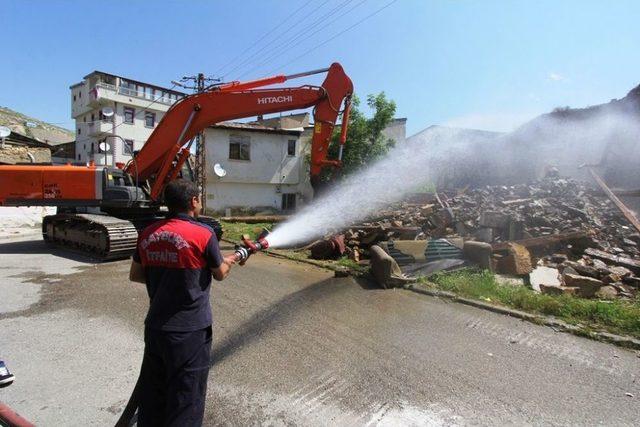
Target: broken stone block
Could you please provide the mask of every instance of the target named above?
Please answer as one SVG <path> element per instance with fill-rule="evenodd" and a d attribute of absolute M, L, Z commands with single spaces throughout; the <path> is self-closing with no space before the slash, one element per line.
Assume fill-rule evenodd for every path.
<path fill-rule="evenodd" d="M 594 267 L 586 265 L 581 263 L 570 261 L 565 261 L 563 264 L 574 269 L 576 271 L 581 275 L 595 278 L 599 278 L 600 274 L 598 270 Z"/>
<path fill-rule="evenodd" d="M 498 261 L 497 268 L 497 272 L 502 274 L 521 275 L 529 274 L 532 270 L 532 263 L 530 254 L 526 247 L 515 243 L 508 243 L 508 253 Z"/>
<path fill-rule="evenodd" d="M 479 266 L 484 269 L 492 270 L 492 264 L 491 260 L 492 252 L 492 247 L 489 243 L 470 241 L 465 241 L 463 247 L 463 254 L 465 258 Z"/>
<path fill-rule="evenodd" d="M 506 227 L 510 221 L 511 218 L 509 216 L 497 211 L 483 211 L 480 216 L 480 220 L 479 222 L 480 226 L 484 227 L 497 228 L 501 229 Z"/>
<path fill-rule="evenodd" d="M 623 279 L 623 283 L 624 283 L 637 289 L 640 289 L 640 278 L 634 276 L 630 276 Z"/>
<path fill-rule="evenodd" d="M 568 259 L 567 255 L 558 253 L 551 255 L 550 259 L 551 259 L 552 262 L 559 264 L 564 262 L 568 260 Z"/>
<path fill-rule="evenodd" d="M 615 282 L 619 282 L 623 279 L 615 273 L 611 273 L 606 275 L 601 278 L 602 282 L 607 285 L 610 284 L 617 283 Z"/>
<path fill-rule="evenodd" d="M 491 243 L 493 240 L 493 229 L 489 228 L 479 228 L 474 234 L 474 236 L 478 241 L 482 242 Z"/>
<path fill-rule="evenodd" d="M 613 267 L 608 267 L 611 272 L 611 273 L 616 275 L 623 279 L 632 275 L 632 272 L 628 269 L 624 267 L 620 266 L 611 266 Z"/>
<path fill-rule="evenodd" d="M 596 292 L 595 296 L 602 299 L 613 299 L 617 297 L 619 292 L 618 291 L 615 287 L 610 285 L 605 285 L 607 286 L 603 286 Z"/>
<path fill-rule="evenodd" d="M 334 236 L 328 239 L 315 242 L 310 248 L 311 254 L 311 258 L 320 260 L 327 259 L 335 259 L 343 255 L 346 249 L 344 241 L 344 235 L 337 235 L 339 236 Z"/>
<path fill-rule="evenodd" d="M 412 280 L 404 276 L 395 260 L 390 256 L 380 247 L 376 245 L 374 245 L 369 249 L 371 257 L 370 263 L 371 273 L 379 285 L 386 289 L 401 286 L 406 283 L 411 282 Z"/>
<path fill-rule="evenodd" d="M 360 252 L 358 248 L 354 246 L 349 255 L 349 259 L 350 259 L 356 262 L 356 263 L 360 262 Z"/>
<path fill-rule="evenodd" d="M 589 248 L 585 250 L 585 254 L 586 254 L 594 258 L 597 258 L 609 263 L 627 268 L 636 274 L 640 274 L 640 260 L 636 260 L 623 256 L 613 255 L 598 249 Z"/>
<path fill-rule="evenodd" d="M 559 272 L 556 268 L 552 268 L 545 266 L 537 266 L 529 275 L 529 282 L 532 288 L 537 291 L 541 291 L 541 288 L 543 285 L 547 287 L 561 287 L 561 282 L 559 276 Z"/>
<path fill-rule="evenodd" d="M 577 292 L 578 295 L 585 298 L 590 298 L 594 297 L 597 291 L 604 285 L 602 281 L 590 277 L 570 274 L 563 274 L 563 279 L 566 286 L 579 288 Z"/>

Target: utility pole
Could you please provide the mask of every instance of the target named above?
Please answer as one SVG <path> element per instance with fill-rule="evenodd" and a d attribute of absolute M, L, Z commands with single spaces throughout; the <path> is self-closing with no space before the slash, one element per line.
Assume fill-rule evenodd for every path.
<path fill-rule="evenodd" d="M 195 157 L 195 166 L 194 170 L 196 183 L 199 189 L 201 202 L 202 203 L 203 213 L 206 211 L 206 177 L 207 179 L 206 157 L 205 132 L 203 131 L 196 135 L 195 146 L 196 146 Z M 203 93 L 207 88 L 207 84 L 220 82 L 220 79 L 205 76 L 202 72 L 192 76 L 183 76 L 179 82 L 172 82 L 181 87 L 189 89 L 193 89 L 195 93 Z M 190 86 L 183 83 L 189 81 L 194 83 Z"/>

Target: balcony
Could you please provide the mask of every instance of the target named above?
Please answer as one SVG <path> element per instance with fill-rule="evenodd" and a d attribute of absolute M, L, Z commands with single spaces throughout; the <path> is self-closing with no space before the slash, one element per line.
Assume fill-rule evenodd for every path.
<path fill-rule="evenodd" d="M 89 136 L 98 136 L 102 134 L 108 134 L 112 133 L 113 127 L 114 125 L 113 120 L 100 120 L 96 121 L 87 123 L 88 133 Z"/>
<path fill-rule="evenodd" d="M 89 93 L 89 105 L 95 108 L 99 108 L 112 102 L 132 103 L 142 107 L 146 107 L 153 103 L 156 107 L 156 109 L 165 110 L 174 103 L 176 102 L 177 98 L 172 98 L 163 92 L 164 96 L 158 96 L 156 94 L 139 90 L 124 86 L 117 87 L 108 83 L 99 82 L 93 86 Z"/>

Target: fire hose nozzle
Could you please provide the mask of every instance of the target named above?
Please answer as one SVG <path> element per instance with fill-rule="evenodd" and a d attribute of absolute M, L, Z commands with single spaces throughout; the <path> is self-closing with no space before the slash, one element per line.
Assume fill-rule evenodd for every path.
<path fill-rule="evenodd" d="M 268 248 L 269 244 L 265 237 L 269 234 L 268 230 L 263 230 L 263 232 L 259 235 L 255 241 L 252 241 L 248 235 L 242 235 L 242 244 L 235 247 L 235 254 L 238 262 L 243 262 L 247 260 L 250 255 Z"/>

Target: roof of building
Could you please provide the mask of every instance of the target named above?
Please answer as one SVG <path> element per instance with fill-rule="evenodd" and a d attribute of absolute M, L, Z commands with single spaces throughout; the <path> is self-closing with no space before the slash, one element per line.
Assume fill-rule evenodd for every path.
<path fill-rule="evenodd" d="M 226 122 L 225 122 L 223 122 L 210 126 L 212 128 L 224 129 L 239 130 L 255 132 L 274 133 L 281 134 L 294 135 L 298 135 L 303 131 L 299 130 L 292 130 L 280 129 L 272 127 L 262 125 L 255 123 Z"/>
<path fill-rule="evenodd" d="M 100 74 L 119 78 L 124 79 L 130 82 L 142 85 L 149 86 L 154 88 L 163 90 L 183 96 L 187 95 L 186 93 L 169 88 L 157 85 L 150 83 L 144 82 L 127 77 L 106 72 L 98 70 L 95 70 L 83 77 L 83 81 L 95 74 Z M 70 89 L 82 85 L 85 81 L 79 82 L 74 84 L 70 86 Z"/>
<path fill-rule="evenodd" d="M 0 107 L 0 125 L 8 127 L 14 133 L 36 141 L 50 145 L 56 145 L 74 140 L 75 137 L 72 131 L 44 122 L 40 120 L 12 110 L 5 107 Z"/>

